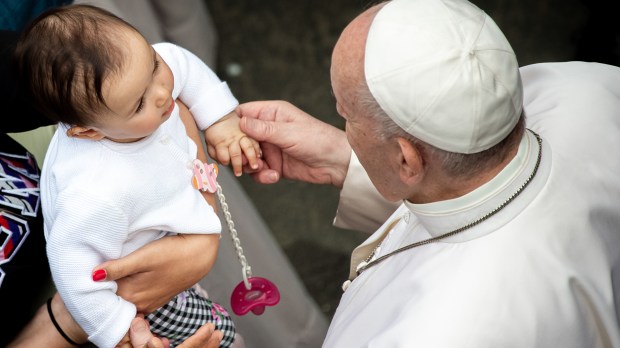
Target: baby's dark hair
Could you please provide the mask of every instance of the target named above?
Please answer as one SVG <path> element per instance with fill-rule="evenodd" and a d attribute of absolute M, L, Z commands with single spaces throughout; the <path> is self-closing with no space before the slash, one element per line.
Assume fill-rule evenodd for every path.
<path fill-rule="evenodd" d="M 138 32 L 133 26 L 108 11 L 90 5 L 70 5 L 52 9 L 43 13 L 27 26 L 18 41 L 15 53 L 15 59 L 20 87 L 26 95 L 45 116 L 56 122 L 62 122 L 73 125 L 85 126 L 95 121 L 97 113 L 108 108 L 102 93 L 102 86 L 107 76 L 121 70 L 125 51 L 118 44 L 119 28 L 130 28 Z"/>

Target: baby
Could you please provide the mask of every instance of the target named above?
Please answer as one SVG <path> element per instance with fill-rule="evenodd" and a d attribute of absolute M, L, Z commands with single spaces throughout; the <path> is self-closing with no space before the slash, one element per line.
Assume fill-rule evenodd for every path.
<path fill-rule="evenodd" d="M 89 336 L 89 340 L 100 347 L 114 347 L 126 336 L 132 319 L 137 315 L 135 306 L 116 295 L 116 282 L 95 282 L 91 277 L 92 268 L 104 261 L 125 256 L 145 244 L 169 234 L 206 234 L 217 244 L 222 227 L 213 208 L 192 185 L 193 163 L 197 156 L 197 145 L 188 136 L 179 115 L 177 99 L 187 105 L 200 129 L 204 130 L 207 143 L 223 164 L 231 162 L 235 173 L 240 176 L 244 163 L 256 168 L 259 162 L 260 146 L 239 130 L 239 119 L 234 110 L 238 104 L 225 83 L 193 54 L 173 44 L 163 43 L 151 46 L 134 27 L 110 13 L 92 6 L 73 5 L 48 11 L 33 21 L 23 34 L 18 44 L 16 58 L 20 78 L 37 107 L 50 118 L 58 122 L 58 129 L 48 149 L 42 170 L 41 190 L 48 258 L 55 284 L 69 311 Z M 221 347 L 230 347 L 236 335 L 234 325 L 225 310 L 192 288 L 178 295 L 166 305 L 147 316 L 154 333 L 170 339 L 173 346 L 181 342 L 206 322 L 213 322 L 224 334 Z M 204 257 L 215 259 L 217 247 Z"/>

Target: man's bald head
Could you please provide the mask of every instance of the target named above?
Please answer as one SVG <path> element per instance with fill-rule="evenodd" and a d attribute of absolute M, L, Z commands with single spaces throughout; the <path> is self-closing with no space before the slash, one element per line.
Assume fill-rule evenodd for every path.
<path fill-rule="evenodd" d="M 371 24 L 377 13 L 386 3 L 382 3 L 372 7 L 365 11 L 353 20 L 343 31 L 333 50 L 331 72 L 333 78 L 335 75 L 352 83 L 359 84 L 364 78 L 364 62 L 366 41 Z"/>

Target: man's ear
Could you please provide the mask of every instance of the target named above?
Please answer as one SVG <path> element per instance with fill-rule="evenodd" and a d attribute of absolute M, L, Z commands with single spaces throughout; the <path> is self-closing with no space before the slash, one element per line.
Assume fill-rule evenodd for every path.
<path fill-rule="evenodd" d="M 421 153 L 416 146 L 409 141 L 399 136 L 397 139 L 401 153 L 399 174 L 402 181 L 408 185 L 416 184 L 422 181 L 425 173 L 424 168 L 424 160 Z"/>
<path fill-rule="evenodd" d="M 73 126 L 67 130 L 67 134 L 69 137 L 73 137 L 81 139 L 97 141 L 103 139 L 105 136 L 99 131 L 95 129 L 86 127 L 77 126 Z"/>

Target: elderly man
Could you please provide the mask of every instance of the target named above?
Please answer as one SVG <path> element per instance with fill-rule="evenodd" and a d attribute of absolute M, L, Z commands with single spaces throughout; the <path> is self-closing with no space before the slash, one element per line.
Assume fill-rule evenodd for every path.
<path fill-rule="evenodd" d="M 396 0 L 369 8 L 344 30 L 333 52 L 331 76 L 339 114 L 346 120 L 346 134 L 313 118 L 286 102 L 257 102 L 241 105 L 242 129 L 262 142 L 266 166 L 254 175 L 258 182 L 273 183 L 281 177 L 333 185 L 343 189 L 336 224 L 348 228 L 366 228 L 394 211 L 368 240 L 353 252 L 350 279 L 344 285 L 344 293 L 323 347 L 620 347 L 620 334 L 618 325 L 620 246 L 620 158 L 615 152 L 620 148 L 620 69 L 606 65 L 580 62 L 532 65 L 519 70 L 516 58 L 504 35 L 484 12 L 465 0 Z M 377 203 L 376 191 L 387 200 L 400 202 L 399 207 Z M 377 191 L 370 189 L 364 170 Z"/>

